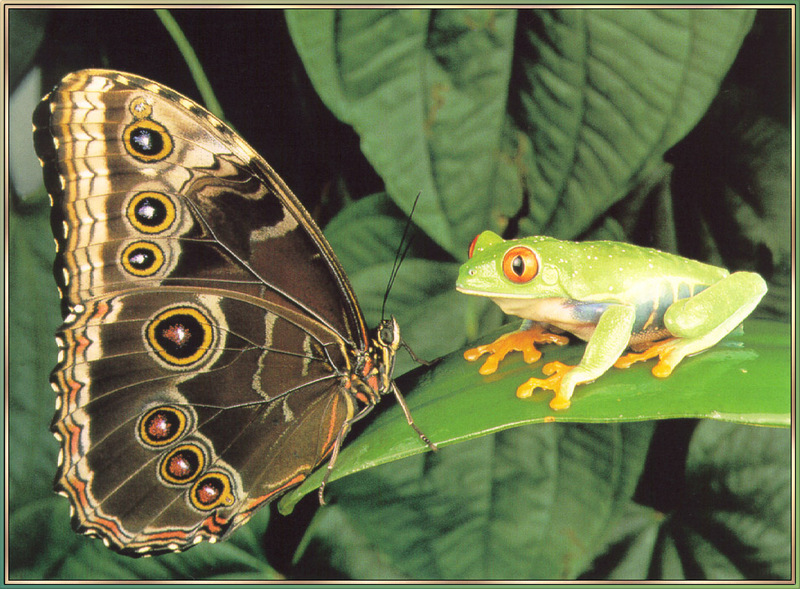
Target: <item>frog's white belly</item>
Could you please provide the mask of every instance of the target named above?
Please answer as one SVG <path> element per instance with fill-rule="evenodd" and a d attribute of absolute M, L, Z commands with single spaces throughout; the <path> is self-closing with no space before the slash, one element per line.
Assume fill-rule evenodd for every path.
<path fill-rule="evenodd" d="M 540 298 L 536 299 L 509 297 L 491 297 L 493 301 L 502 309 L 504 313 L 539 322 L 545 323 L 571 333 L 583 340 L 588 341 L 594 332 L 596 324 L 594 323 L 576 320 L 573 306 L 569 304 L 569 299 L 555 297 L 551 298 Z"/>

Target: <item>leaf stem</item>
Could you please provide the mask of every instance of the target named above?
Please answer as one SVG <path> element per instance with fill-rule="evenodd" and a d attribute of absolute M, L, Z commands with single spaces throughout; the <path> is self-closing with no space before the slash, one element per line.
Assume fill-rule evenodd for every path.
<path fill-rule="evenodd" d="M 210 83 L 194 50 L 175 19 L 167 9 L 155 9 L 156 14 L 175 43 L 184 59 L 199 91 L 203 101 L 210 112 L 224 120 L 224 114 L 221 106 L 214 93 Z"/>

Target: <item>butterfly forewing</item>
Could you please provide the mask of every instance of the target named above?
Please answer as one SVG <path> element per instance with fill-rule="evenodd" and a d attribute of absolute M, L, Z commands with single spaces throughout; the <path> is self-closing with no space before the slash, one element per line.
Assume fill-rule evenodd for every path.
<path fill-rule="evenodd" d="M 306 211 L 265 161 L 223 123 L 189 100 L 151 81 L 118 72 L 88 70 L 68 75 L 42 103 L 34 116 L 34 139 L 53 201 L 52 226 L 58 249 L 55 270 L 66 321 L 57 335 L 60 358 L 51 378 L 59 399 L 52 427 L 62 444 L 56 487 L 72 501 L 76 528 L 100 536 L 117 551 L 136 555 L 183 549 L 205 539 L 214 541 L 246 521 L 255 509 L 305 478 L 331 450 L 346 421 L 359 411 L 351 382 L 380 361 L 370 347 L 359 308 L 337 259 Z"/>
<path fill-rule="evenodd" d="M 346 278 L 326 241 L 295 197 L 259 155 L 225 125 L 189 99 L 145 79 L 126 74 L 89 69 L 66 77 L 37 115 L 39 157 L 54 164 L 48 184 L 51 193 L 61 194 L 54 208 L 53 227 L 71 283 L 64 285 L 66 303 L 72 305 L 106 292 L 142 287 L 179 284 L 236 290 L 303 309 L 361 348 L 365 345 L 363 320 Z M 57 146 L 54 153 L 49 144 L 54 140 Z"/>

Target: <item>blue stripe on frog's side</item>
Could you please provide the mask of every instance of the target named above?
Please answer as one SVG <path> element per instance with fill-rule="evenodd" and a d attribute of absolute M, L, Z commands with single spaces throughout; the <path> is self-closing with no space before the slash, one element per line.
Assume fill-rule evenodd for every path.
<path fill-rule="evenodd" d="M 664 330 L 663 318 L 667 310 L 675 301 L 693 296 L 706 289 L 709 285 L 680 283 L 676 285 L 665 279 L 658 284 L 657 293 L 650 299 L 636 305 L 636 317 L 632 333 L 644 333 Z"/>
<path fill-rule="evenodd" d="M 568 300 L 565 305 L 572 308 L 572 318 L 579 323 L 587 323 L 596 324 L 605 310 L 614 303 L 596 302 L 585 302 L 574 300 Z"/>
<path fill-rule="evenodd" d="M 676 285 L 668 280 L 662 280 L 655 285 L 655 291 L 651 297 L 636 305 L 636 316 L 632 331 L 634 335 L 664 332 L 665 327 L 663 320 L 665 312 L 675 301 L 693 296 L 706 289 L 709 285 L 680 283 Z M 619 302 L 586 302 L 571 300 L 566 304 L 572 308 L 572 316 L 576 322 L 596 324 L 602 315 L 608 307 Z M 654 288 L 652 284 L 649 288 Z"/>

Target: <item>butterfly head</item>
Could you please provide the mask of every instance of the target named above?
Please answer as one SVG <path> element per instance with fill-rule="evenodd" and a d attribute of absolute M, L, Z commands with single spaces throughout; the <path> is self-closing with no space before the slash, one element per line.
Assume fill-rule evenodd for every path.
<path fill-rule="evenodd" d="M 398 350 L 402 342 L 400 335 L 400 331 L 399 324 L 393 315 L 390 319 L 382 320 L 378 326 L 376 336 L 377 334 L 376 343 L 380 349 L 390 349 L 394 354 Z"/>
<path fill-rule="evenodd" d="M 390 319 L 382 320 L 376 329 L 373 341 L 374 347 L 372 353 L 368 354 L 371 358 L 378 376 L 377 391 L 379 395 L 385 394 L 391 390 L 392 378 L 397 350 L 402 344 L 399 325 L 393 315 Z"/>

